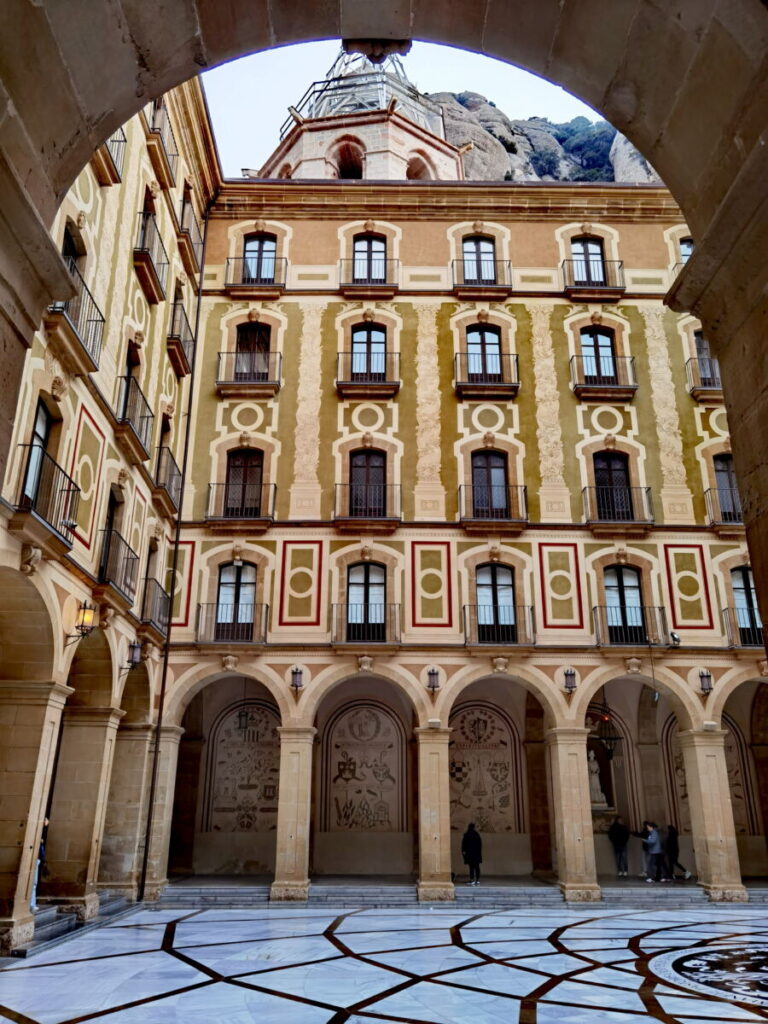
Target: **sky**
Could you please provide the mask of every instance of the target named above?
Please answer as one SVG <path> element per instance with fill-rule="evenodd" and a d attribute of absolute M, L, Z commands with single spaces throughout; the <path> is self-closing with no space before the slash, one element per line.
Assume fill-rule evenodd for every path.
<path fill-rule="evenodd" d="M 240 177 L 244 167 L 258 169 L 278 144 L 280 127 L 287 116 L 287 106 L 296 104 L 313 81 L 324 78 L 339 52 L 340 44 L 338 40 L 302 44 L 263 52 L 235 60 L 202 75 L 224 173 L 228 177 Z M 475 53 L 432 44 L 415 42 L 409 55 L 403 58 L 403 64 L 410 81 L 422 92 L 478 92 L 493 102 L 511 118 L 546 117 L 555 122 L 567 121 L 581 115 L 597 121 L 599 115 L 561 88 L 516 67 Z"/>

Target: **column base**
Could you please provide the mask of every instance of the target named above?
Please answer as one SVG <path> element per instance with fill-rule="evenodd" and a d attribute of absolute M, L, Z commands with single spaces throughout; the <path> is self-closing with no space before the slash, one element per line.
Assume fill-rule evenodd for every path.
<path fill-rule="evenodd" d="M 106 891 L 117 892 L 124 896 L 131 901 L 135 901 L 137 896 L 138 886 L 136 881 L 131 882 L 119 881 L 112 882 L 110 881 L 101 881 L 97 883 L 97 887 L 100 892 Z"/>
<path fill-rule="evenodd" d="M 420 902 L 443 902 L 455 900 L 455 888 L 452 882 L 419 882 L 417 885 L 417 897 Z"/>
<path fill-rule="evenodd" d="M 30 914 L 17 919 L 11 918 L 0 918 L 0 954 L 5 954 L 32 941 L 34 936 L 34 916 Z"/>
<path fill-rule="evenodd" d="M 143 898 L 144 902 L 157 902 L 161 897 L 164 890 L 168 885 L 168 878 L 157 881 L 147 881 L 145 885 L 144 897 Z"/>
<path fill-rule="evenodd" d="M 75 914 L 80 921 L 86 921 L 98 916 L 100 898 L 98 892 L 92 892 L 79 897 L 42 898 L 39 902 L 44 905 L 54 905 L 61 911 Z"/>
<path fill-rule="evenodd" d="M 559 886 L 564 898 L 568 902 L 579 903 L 594 902 L 602 901 L 602 893 L 601 888 L 597 885 L 568 883 L 560 882 Z"/>
<path fill-rule="evenodd" d="M 270 902 L 302 902 L 308 899 L 310 881 L 308 879 L 304 881 L 274 881 L 270 888 Z"/>
<path fill-rule="evenodd" d="M 701 884 L 711 902 L 720 902 L 737 903 L 748 902 L 749 898 L 748 892 L 743 885 L 731 885 L 727 886 L 707 884 Z"/>

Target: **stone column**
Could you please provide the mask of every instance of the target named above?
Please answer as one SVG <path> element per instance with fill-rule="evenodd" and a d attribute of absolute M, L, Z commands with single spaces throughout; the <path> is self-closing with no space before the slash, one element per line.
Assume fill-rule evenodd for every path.
<path fill-rule="evenodd" d="M 419 869 L 418 898 L 422 901 L 453 900 L 456 896 L 451 878 L 451 851 L 449 773 L 449 742 L 452 729 L 446 728 L 416 728 L 415 733 L 418 745 Z"/>
<path fill-rule="evenodd" d="M 121 724 L 117 732 L 99 868 L 98 883 L 100 888 L 121 889 L 132 899 L 136 898 L 138 876 L 141 868 L 139 849 L 143 844 L 144 829 L 146 822 L 146 799 L 148 791 L 148 777 L 151 766 L 149 758 L 153 727 L 147 723 Z"/>
<path fill-rule="evenodd" d="M 40 886 L 40 894 L 75 911 L 85 920 L 98 914 L 99 899 L 96 885 L 117 727 L 124 711 L 110 707 L 75 707 L 66 707 L 63 718 L 61 744 L 54 782 L 47 847 L 48 877 Z"/>
<path fill-rule="evenodd" d="M 167 873 L 179 744 L 184 731 L 180 726 L 163 726 L 160 730 L 157 782 L 154 799 L 154 809 L 149 847 L 147 875 L 144 898 L 149 901 L 158 899 L 168 882 Z M 149 763 L 147 775 L 147 789 L 149 790 L 157 734 L 154 728 L 150 744 Z M 149 792 L 144 802 L 148 809 Z M 145 821 L 140 827 L 145 827 Z"/>
<path fill-rule="evenodd" d="M 0 950 L 5 951 L 32 941 L 35 921 L 29 907 L 43 822 L 50 785 L 62 712 L 68 695 L 73 692 L 72 688 L 52 682 L 0 681 Z"/>
<path fill-rule="evenodd" d="M 275 876 L 271 888 L 271 900 L 306 900 L 309 890 L 309 852 L 313 749 L 316 731 L 314 727 L 283 726 L 278 729 L 281 741 L 275 871 Z"/>
<path fill-rule="evenodd" d="M 566 900 L 577 902 L 601 900 L 601 892 L 597 882 L 592 817 L 589 790 L 586 743 L 588 732 L 586 728 L 560 727 L 548 730 L 545 736 L 547 747 L 554 825 L 556 864 L 560 887 Z"/>
<path fill-rule="evenodd" d="M 687 730 L 679 732 L 679 740 L 684 760 L 695 859 L 699 881 L 713 901 L 746 901 L 748 897 L 741 880 L 738 852 L 725 755 L 725 729 L 700 732 Z"/>

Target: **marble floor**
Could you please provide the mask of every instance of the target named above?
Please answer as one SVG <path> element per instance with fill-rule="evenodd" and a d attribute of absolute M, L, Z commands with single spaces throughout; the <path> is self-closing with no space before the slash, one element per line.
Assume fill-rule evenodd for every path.
<path fill-rule="evenodd" d="M 701 909 L 633 911 L 596 907 L 501 910 L 476 914 L 449 907 L 358 911 L 275 907 L 249 910 L 136 909 L 133 913 L 24 960 L 3 961 L 0 973 L 0 1019 L 29 1024 L 71 1024 L 103 1018 L 104 1024 L 293 1024 L 397 1022 L 427 1024 L 630 1024 L 652 1020 L 693 1024 L 768 1020 L 768 912 L 758 908 L 710 905 Z"/>

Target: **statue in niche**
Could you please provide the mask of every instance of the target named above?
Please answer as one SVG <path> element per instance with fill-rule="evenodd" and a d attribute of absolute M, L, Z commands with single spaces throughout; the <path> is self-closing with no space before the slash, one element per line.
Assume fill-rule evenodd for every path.
<path fill-rule="evenodd" d="M 607 800 L 601 786 L 600 777 L 600 766 L 595 754 L 595 750 L 589 750 L 588 757 L 589 784 L 590 792 L 590 799 L 592 807 L 603 808 L 608 806 Z"/>

